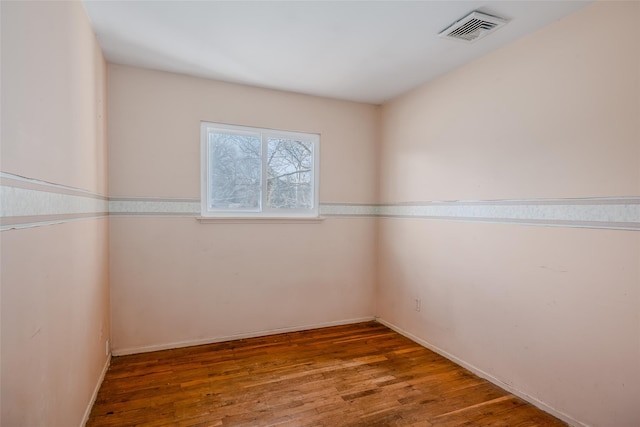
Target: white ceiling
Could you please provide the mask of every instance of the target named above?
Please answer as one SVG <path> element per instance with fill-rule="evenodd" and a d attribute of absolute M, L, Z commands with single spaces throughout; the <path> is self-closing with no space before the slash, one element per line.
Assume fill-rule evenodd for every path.
<path fill-rule="evenodd" d="M 113 1 L 83 0 L 84 5 L 106 57 L 109 62 L 180 73 L 230 82 L 348 100 L 379 104 L 561 18 L 585 6 L 589 1 L 270 1 Z M 509 23 L 487 37 L 472 44 L 438 38 L 437 33 L 475 9 L 509 19 Z"/>

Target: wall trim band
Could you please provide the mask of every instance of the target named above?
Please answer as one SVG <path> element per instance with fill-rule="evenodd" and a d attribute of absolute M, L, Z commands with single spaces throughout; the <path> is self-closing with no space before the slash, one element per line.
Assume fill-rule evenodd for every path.
<path fill-rule="evenodd" d="M 445 221 L 513 225 L 640 231 L 640 197 L 596 197 L 590 198 L 474 200 L 405 202 L 395 203 L 366 203 L 320 202 L 320 216 L 324 218 L 370 218 L 377 219 Z M 175 217 L 200 218 L 200 199 L 196 197 L 175 197 L 107 196 L 94 192 L 0 172 L 0 231 L 91 219 L 109 217 Z"/>

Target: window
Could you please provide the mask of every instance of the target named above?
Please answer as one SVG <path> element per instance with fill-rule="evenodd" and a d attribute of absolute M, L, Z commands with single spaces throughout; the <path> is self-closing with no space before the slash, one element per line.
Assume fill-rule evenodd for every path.
<path fill-rule="evenodd" d="M 203 122 L 201 126 L 202 185 L 201 194 L 202 216 L 211 217 L 318 217 L 319 135 Z"/>

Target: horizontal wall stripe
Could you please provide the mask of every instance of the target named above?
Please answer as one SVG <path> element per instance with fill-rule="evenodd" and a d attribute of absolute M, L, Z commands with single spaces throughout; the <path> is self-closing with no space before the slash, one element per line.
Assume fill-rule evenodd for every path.
<path fill-rule="evenodd" d="M 184 199 L 131 199 L 125 200 L 120 198 L 109 201 L 109 211 L 111 215 L 147 214 L 151 215 L 156 214 L 160 215 L 189 216 L 198 216 L 201 212 L 199 200 L 195 201 L 184 201 Z"/>
<path fill-rule="evenodd" d="M 196 203 L 200 204 L 200 198 L 188 198 L 166 197 L 157 197 L 123 196 L 111 196 L 108 201 L 121 202 L 139 201 L 148 202 L 179 202 Z"/>
<path fill-rule="evenodd" d="M 104 215 L 100 215 L 90 214 L 92 215 L 80 216 L 63 216 L 58 219 L 48 220 L 42 220 L 42 219 L 31 222 L 27 220 L 21 220 L 20 222 L 13 224 L 5 224 L 0 218 L 0 231 L 14 230 L 37 227 L 62 224 L 79 221 L 90 220 L 105 219 L 109 218 L 108 214 Z"/>
<path fill-rule="evenodd" d="M 378 206 L 461 206 L 470 205 L 474 206 L 493 205 L 588 205 L 619 204 L 621 205 L 630 204 L 640 204 L 640 197 L 599 197 L 597 198 L 574 198 L 552 199 L 506 199 L 484 200 L 464 200 L 442 201 L 409 202 L 389 203 L 379 203 Z"/>
<path fill-rule="evenodd" d="M 109 201 L 99 195 L 81 192 L 70 192 L 65 188 L 52 188 L 54 191 L 47 191 L 31 189 L 3 184 L 0 188 L 0 231 L 56 224 L 67 222 L 99 218 L 108 216 Z"/>
<path fill-rule="evenodd" d="M 201 212 L 200 200 L 184 199 L 154 198 L 119 198 L 110 200 L 109 207 L 110 214 L 116 216 L 126 216 L 155 215 L 196 217 L 200 216 Z M 320 204 L 320 216 L 375 216 L 375 208 L 372 209 L 372 205 L 356 204 Z"/>
<path fill-rule="evenodd" d="M 378 215 L 384 217 L 411 217 L 436 220 L 474 221 L 474 220 L 497 222 L 524 223 L 538 225 L 562 225 L 567 226 L 574 224 L 581 227 L 586 226 L 608 226 L 615 224 L 615 228 L 620 228 L 620 223 L 630 229 L 640 229 L 640 205 L 637 198 L 632 200 L 627 199 L 624 204 L 619 200 L 606 199 L 602 200 L 587 199 L 583 200 L 573 200 L 573 203 L 563 203 L 556 201 L 536 204 L 534 200 L 528 200 L 523 204 L 515 204 L 510 201 L 506 203 L 466 202 L 459 203 L 455 202 L 431 203 L 420 205 L 387 205 L 379 207 Z"/>
<path fill-rule="evenodd" d="M 380 216 L 380 218 L 413 220 L 442 221 L 460 222 L 473 223 L 486 223 L 512 225 L 537 226 L 575 228 L 590 228 L 635 231 L 640 231 L 640 223 L 620 223 L 608 222 L 606 223 L 594 221 L 562 221 L 530 220 L 505 219 L 495 218 L 475 218 L 453 217 L 430 217 L 393 215 L 387 216 Z"/>
<path fill-rule="evenodd" d="M 100 214 L 109 210 L 109 201 L 95 198 L 88 196 L 81 196 L 6 186 L 0 186 L 0 217 L 13 217 L 43 215 L 60 215 L 93 213 Z"/>
<path fill-rule="evenodd" d="M 640 197 L 603 197 L 601 198 L 476 200 L 460 201 L 435 201 L 396 203 L 359 203 L 325 202 L 320 204 L 320 213 L 323 218 L 377 218 L 488 223 L 537 226 L 594 228 L 624 230 L 640 230 Z M 0 230 L 30 227 L 109 216 L 200 217 L 200 198 L 187 198 L 122 196 L 110 197 L 84 190 L 45 182 L 0 172 Z"/>
<path fill-rule="evenodd" d="M 43 222 L 52 223 L 58 223 L 73 220 L 85 219 L 97 217 L 107 217 L 109 212 L 102 212 L 100 213 L 88 213 L 53 215 L 39 215 L 31 216 L 9 217 L 4 217 L 0 218 L 0 225 L 8 227 L 25 224 L 33 224 Z"/>
<path fill-rule="evenodd" d="M 86 190 L 25 177 L 0 171 L 0 231 L 33 227 L 108 217 L 109 204 L 108 197 L 104 195 Z"/>
<path fill-rule="evenodd" d="M 330 217 L 373 217 L 377 216 L 379 207 L 377 205 L 367 204 L 339 203 L 320 203 L 320 215 Z"/>
<path fill-rule="evenodd" d="M 109 208 L 110 215 L 119 216 L 154 216 L 152 215 L 172 216 L 199 217 L 201 213 L 200 199 L 146 198 L 135 197 L 129 198 L 119 197 L 110 199 Z M 327 204 L 321 203 L 320 208 L 320 215 L 330 217 L 334 216 L 357 217 L 363 217 L 376 216 L 377 207 L 369 204 L 357 204 L 349 203 L 339 204 L 333 203 Z"/>
<path fill-rule="evenodd" d="M 0 172 L 0 185 L 5 186 L 20 188 L 43 191 L 62 194 L 75 195 L 85 197 L 95 198 L 103 200 L 109 200 L 108 196 L 106 195 L 82 189 L 48 182 L 29 178 L 4 172 Z"/>
<path fill-rule="evenodd" d="M 625 198 L 612 198 L 517 200 L 404 203 L 392 204 L 330 203 L 320 203 L 320 215 L 326 217 L 369 217 L 426 220 L 493 223 L 564 227 L 599 228 L 626 230 L 640 230 L 640 198 L 627 197 Z M 122 215 L 183 216 L 198 217 L 200 210 L 200 202 L 192 200 L 187 203 L 181 199 L 171 199 L 133 198 L 126 200 L 120 199 L 110 202 L 110 215 Z"/>

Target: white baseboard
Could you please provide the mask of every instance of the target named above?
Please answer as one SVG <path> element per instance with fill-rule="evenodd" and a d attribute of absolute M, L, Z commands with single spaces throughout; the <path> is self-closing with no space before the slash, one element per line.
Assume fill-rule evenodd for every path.
<path fill-rule="evenodd" d="M 90 414 L 97 397 L 98 393 L 103 382 L 111 362 L 111 354 L 109 354 L 106 361 L 101 374 L 94 389 L 92 396 L 86 409 L 80 425 L 82 427 L 84 427 L 88 421 Z"/>
<path fill-rule="evenodd" d="M 588 427 L 588 425 L 576 420 L 570 416 L 519 390 L 510 385 L 503 382 L 492 375 L 464 361 L 442 349 L 402 329 L 391 323 L 376 317 L 376 321 L 386 326 L 402 335 L 465 368 L 482 378 L 513 394 L 574 427 Z"/>
<path fill-rule="evenodd" d="M 125 348 L 123 349 L 112 349 L 113 356 L 120 356 L 132 354 L 142 353 L 193 346 L 209 344 L 248 338 L 252 338 L 271 335 L 290 332 L 295 332 L 326 327 L 337 326 L 376 320 L 374 316 L 368 316 L 359 318 L 336 321 L 307 325 L 298 326 L 252 332 L 248 333 L 209 338 L 197 340 L 190 340 L 171 343 L 147 346 Z"/>

